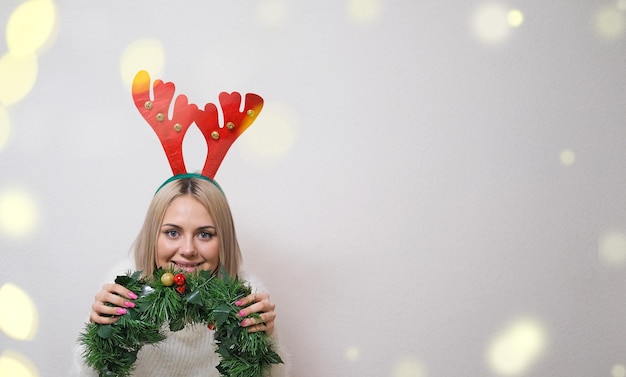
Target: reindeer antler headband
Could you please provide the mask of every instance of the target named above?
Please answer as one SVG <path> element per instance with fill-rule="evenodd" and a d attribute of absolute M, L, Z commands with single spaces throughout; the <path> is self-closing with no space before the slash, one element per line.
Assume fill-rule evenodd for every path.
<path fill-rule="evenodd" d="M 250 93 L 246 94 L 244 109 L 240 112 L 241 102 L 241 96 L 238 92 L 228 93 L 223 92 L 218 96 L 223 115 L 223 126 L 219 124 L 217 105 L 208 102 L 201 111 L 195 104 L 189 104 L 187 97 L 183 94 L 177 95 L 171 119 L 168 116 L 174 95 L 175 87 L 173 83 L 156 80 L 153 85 L 153 100 L 150 96 L 150 75 L 145 71 L 140 71 L 135 76 L 132 86 L 132 94 L 136 107 L 158 136 L 169 162 L 174 176 L 167 180 L 163 185 L 173 180 L 191 176 L 201 177 L 209 180 L 215 184 L 214 177 L 221 163 L 233 142 L 253 123 L 263 107 L 263 100 L 260 96 Z M 190 126 L 195 122 L 207 142 L 207 155 L 201 175 L 188 173 L 184 161 L 182 150 L 183 139 Z"/>

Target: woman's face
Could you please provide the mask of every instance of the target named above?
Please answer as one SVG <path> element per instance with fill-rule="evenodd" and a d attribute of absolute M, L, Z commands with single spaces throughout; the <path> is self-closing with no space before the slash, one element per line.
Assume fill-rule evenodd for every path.
<path fill-rule="evenodd" d="M 196 270 L 208 270 L 215 271 L 219 265 L 219 244 L 216 233 L 216 227 L 209 213 L 201 203 L 191 196 L 185 194 L 171 202 L 166 211 L 161 225 L 157 241 L 157 266 L 163 268 L 171 267 L 189 272 Z"/>

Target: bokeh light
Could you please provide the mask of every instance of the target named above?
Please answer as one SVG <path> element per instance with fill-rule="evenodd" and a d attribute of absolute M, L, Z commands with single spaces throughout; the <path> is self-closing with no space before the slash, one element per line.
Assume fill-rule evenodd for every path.
<path fill-rule="evenodd" d="M 145 70 L 153 77 L 161 77 L 163 73 L 165 64 L 165 53 L 162 45 L 160 41 L 153 39 L 141 39 L 135 41 L 128 45 L 122 54 L 120 61 L 120 71 L 123 83 L 130 92 L 132 86 L 132 82 L 137 72 L 141 70 Z"/>
<path fill-rule="evenodd" d="M 39 53 L 49 40 L 50 41 L 55 29 L 57 17 L 57 10 L 52 0 L 30 0 L 23 3 L 13 12 L 8 21 L 6 29 L 6 36 L 7 46 L 10 54 L 17 57 L 21 57 Z"/>
<path fill-rule="evenodd" d="M 569 149 L 564 149 L 566 150 L 561 151 L 559 155 L 560 162 L 565 166 L 569 166 L 573 165 L 576 159 L 576 155 L 573 151 Z"/>
<path fill-rule="evenodd" d="M 616 39 L 623 36 L 626 26 L 624 15 L 617 7 L 609 6 L 605 6 L 598 9 L 593 19 L 593 26 L 598 35 L 607 39 Z"/>
<path fill-rule="evenodd" d="M 626 377 L 626 368 L 624 365 L 620 364 L 617 364 L 613 366 L 611 370 L 611 376 L 614 377 Z"/>
<path fill-rule="evenodd" d="M 420 363 L 415 360 L 409 359 L 397 362 L 393 369 L 393 377 L 425 377 L 426 373 L 425 369 Z"/>
<path fill-rule="evenodd" d="M 359 351 L 358 347 L 354 346 L 351 346 L 347 348 L 345 354 L 347 360 L 353 362 L 357 361 L 359 357 Z"/>
<path fill-rule="evenodd" d="M 25 191 L 14 189 L 6 189 L 0 193 L 0 231 L 10 236 L 21 237 L 30 233 L 33 231 L 38 221 L 38 212 L 34 200 Z"/>
<path fill-rule="evenodd" d="M 287 104 L 282 102 L 266 102 L 262 110 L 262 114 L 240 139 L 240 148 L 242 159 L 252 165 L 264 167 L 271 166 L 286 156 L 291 150 L 295 143 L 299 126 L 298 118 L 295 110 Z"/>
<path fill-rule="evenodd" d="M 37 332 L 38 324 L 38 316 L 37 309 L 34 303 L 27 293 L 14 284 L 6 283 L 0 289 L 0 330 L 10 337 L 19 340 L 31 340 Z"/>
<path fill-rule="evenodd" d="M 31 361 L 23 355 L 17 352 L 10 350 L 5 350 L 0 356 L 0 376 L 13 377 L 35 377 L 39 376 L 37 369 Z"/>
<path fill-rule="evenodd" d="M 259 2 L 257 9 L 257 14 L 259 21 L 267 27 L 271 29 L 275 29 L 279 27 L 284 24 L 288 17 L 288 9 L 286 4 L 286 0 L 264 0 Z"/>
<path fill-rule="evenodd" d="M 502 5 L 494 3 L 488 3 L 477 8 L 473 13 L 471 20 L 471 25 L 475 36 L 481 41 L 488 44 L 497 44 L 503 42 L 510 36 L 511 26 L 509 22 L 509 11 Z"/>
<path fill-rule="evenodd" d="M 492 371 L 502 376 L 518 376 L 527 372 L 536 362 L 543 353 L 546 347 L 546 333 L 542 325 L 537 321 L 530 319 L 519 319 L 514 321 L 497 334 L 490 342 L 487 349 L 487 362 Z"/>
<path fill-rule="evenodd" d="M 600 261 L 607 265 L 616 266 L 620 266 L 626 264 L 626 234 L 620 231 L 614 230 L 609 230 L 600 236 L 598 246 L 598 257 Z"/>
<path fill-rule="evenodd" d="M 32 89 L 36 81 L 38 73 L 38 62 L 35 54 L 30 54 L 22 56 L 18 56 L 6 53 L 0 60 L 0 104 L 7 106 L 13 105 L 23 99 Z"/>
<path fill-rule="evenodd" d="M 509 11 L 507 15 L 507 20 L 510 26 L 513 27 L 517 27 L 521 26 L 524 20 L 524 16 L 522 12 L 519 10 L 516 9 Z"/>
<path fill-rule="evenodd" d="M 371 23 L 378 20 L 381 14 L 381 0 L 347 0 L 347 10 L 349 18 L 359 23 L 365 24 L 367 23 Z"/>
<path fill-rule="evenodd" d="M 0 152 L 8 142 L 10 135 L 10 118 L 6 108 L 0 105 Z"/>

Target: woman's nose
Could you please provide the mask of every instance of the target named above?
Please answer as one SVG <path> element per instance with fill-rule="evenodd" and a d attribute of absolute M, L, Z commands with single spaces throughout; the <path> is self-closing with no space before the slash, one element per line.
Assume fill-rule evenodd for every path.
<path fill-rule="evenodd" d="M 181 255 L 185 256 L 186 257 L 192 257 L 196 255 L 197 253 L 193 240 L 191 237 L 185 238 L 185 239 L 181 249 Z"/>

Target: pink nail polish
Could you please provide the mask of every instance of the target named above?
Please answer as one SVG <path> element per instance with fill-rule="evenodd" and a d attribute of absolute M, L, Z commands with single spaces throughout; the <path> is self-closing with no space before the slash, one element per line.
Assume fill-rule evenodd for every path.
<path fill-rule="evenodd" d="M 243 320 L 240 324 L 241 326 L 245 326 L 247 322 L 247 320 Z"/>
<path fill-rule="evenodd" d="M 138 296 L 133 292 L 129 292 L 128 294 L 128 298 L 133 299 L 133 300 L 138 298 Z"/>
<path fill-rule="evenodd" d="M 127 310 L 126 312 L 126 309 L 122 308 L 117 308 L 116 311 L 116 313 L 121 315 L 126 314 Z"/>
<path fill-rule="evenodd" d="M 240 300 L 239 300 L 235 302 L 236 307 L 237 306 L 241 306 L 242 305 L 242 301 Z"/>
<path fill-rule="evenodd" d="M 135 306 L 136 305 L 132 302 L 127 301 L 127 302 L 124 303 L 124 306 L 128 308 L 134 308 Z"/>
<path fill-rule="evenodd" d="M 238 316 L 243 317 L 245 316 L 245 312 L 246 311 L 242 310 L 238 313 Z"/>

